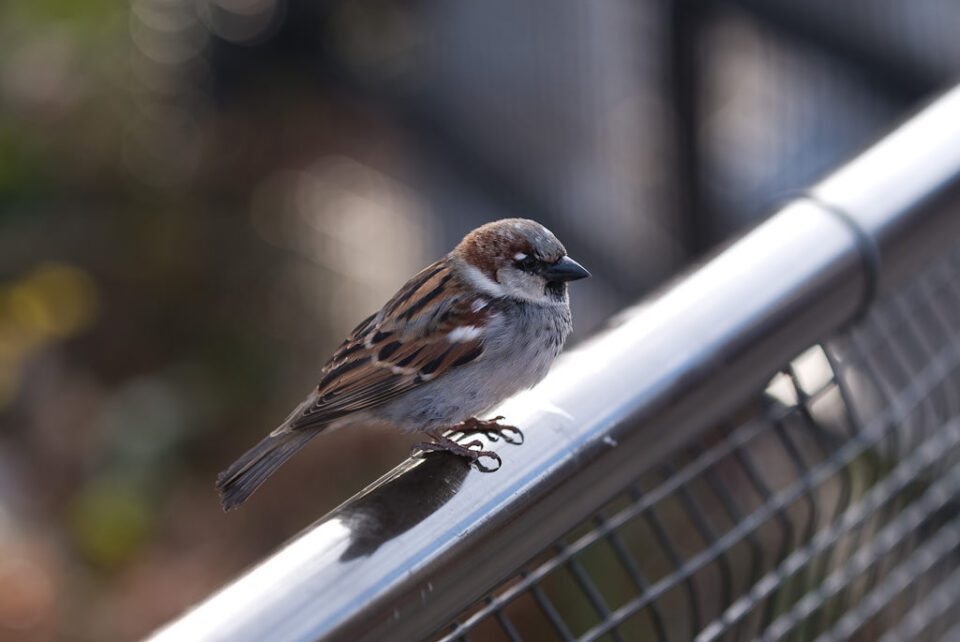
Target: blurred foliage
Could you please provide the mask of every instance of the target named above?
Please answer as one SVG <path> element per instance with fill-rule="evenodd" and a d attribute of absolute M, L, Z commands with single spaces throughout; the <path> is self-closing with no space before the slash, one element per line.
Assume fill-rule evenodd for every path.
<path fill-rule="evenodd" d="M 415 206 L 381 170 L 405 159 L 390 151 L 391 131 L 312 79 L 297 53 L 273 49 L 280 5 L 261 1 L 265 22 L 238 27 L 230 3 L 138 0 L 129 5 L 110 1 L 20 0 L 0 4 L 0 640 L 122 640 L 141 636 L 207 593 L 389 467 L 407 451 L 406 437 L 373 433 L 336 435 L 279 474 L 241 513 L 222 514 L 213 485 L 216 474 L 285 415 L 313 383 L 321 358 L 409 272 L 425 263 L 434 248 L 410 241 L 409 252 L 383 257 L 333 251 L 346 229 L 396 237 L 417 228 Z M 256 45 L 270 62 L 244 78 L 240 92 L 228 88 L 232 68 L 247 64 Z M 238 47 L 226 41 L 249 28 L 260 35 Z M 336 211 L 323 204 L 338 198 Z"/>
<path fill-rule="evenodd" d="M 91 562 L 105 568 L 113 568 L 127 561 L 137 552 L 149 535 L 151 528 L 151 516 L 149 506 L 126 484 L 112 484 L 108 482 L 97 482 L 79 492 L 72 507 L 72 534 L 80 551 Z"/>
<path fill-rule="evenodd" d="M 68 23 L 74 29 L 99 29 L 106 22 L 122 19 L 125 14 L 125 8 L 122 4 L 108 0 L 91 0 L 81 3 L 72 2 L 68 0 L 19 0 L 7 4 L 8 11 L 13 17 L 31 21 L 41 27 L 53 23 Z"/>
<path fill-rule="evenodd" d="M 96 286 L 88 274 L 72 266 L 42 262 L 21 280 L 5 286 L 0 286 L 0 411 L 9 404 L 17 392 L 21 371 L 31 355 L 52 342 L 65 339 L 89 329 L 98 315 Z"/>

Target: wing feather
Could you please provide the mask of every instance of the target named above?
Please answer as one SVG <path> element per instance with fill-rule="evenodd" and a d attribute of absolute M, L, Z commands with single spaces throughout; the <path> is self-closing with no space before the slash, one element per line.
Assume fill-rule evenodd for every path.
<path fill-rule="evenodd" d="M 494 311 L 482 295 L 462 295 L 459 280 L 442 260 L 430 266 L 414 277 L 385 305 L 382 311 L 361 323 L 341 345 L 323 369 L 321 379 L 315 392 L 315 401 L 290 418 L 286 428 L 301 429 L 328 423 L 351 413 L 376 407 L 418 386 L 442 376 L 451 369 L 462 366 L 483 356 L 483 328 Z M 477 298 L 484 298 L 483 305 L 478 305 Z"/>

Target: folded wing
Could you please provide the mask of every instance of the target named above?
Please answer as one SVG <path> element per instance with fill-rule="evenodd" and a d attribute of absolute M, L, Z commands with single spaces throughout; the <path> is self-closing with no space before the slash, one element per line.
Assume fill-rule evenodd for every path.
<path fill-rule="evenodd" d="M 290 417 L 284 429 L 298 430 L 328 423 L 348 414 L 378 406 L 412 389 L 443 376 L 449 371 L 482 357 L 484 332 L 493 311 L 489 301 L 479 296 L 464 295 L 449 267 L 442 261 L 428 267 L 408 282 L 384 307 L 382 311 L 361 323 L 338 349 L 324 368 L 312 402 Z"/>

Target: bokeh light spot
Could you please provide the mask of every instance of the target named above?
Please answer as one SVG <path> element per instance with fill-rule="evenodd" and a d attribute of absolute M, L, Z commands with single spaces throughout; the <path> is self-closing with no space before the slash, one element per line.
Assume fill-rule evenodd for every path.
<path fill-rule="evenodd" d="M 80 492 L 75 501 L 71 515 L 74 538 L 78 549 L 91 562 L 105 568 L 113 568 L 128 560 L 139 548 L 149 533 L 150 527 L 150 513 L 142 497 L 129 488 L 113 482 L 99 481 L 91 484 Z"/>
<path fill-rule="evenodd" d="M 99 304 L 97 289 L 92 279 L 83 271 L 75 267 L 58 263 L 46 263 L 37 268 L 29 277 L 11 289 L 8 295 L 8 299 L 11 316 L 24 330 L 38 338 L 62 338 L 70 336 L 88 328 L 97 316 Z"/>
<path fill-rule="evenodd" d="M 51 581 L 44 569 L 30 559 L 17 556 L 0 558 L 0 628 L 23 630 L 34 627 L 50 612 L 54 599 L 54 589 Z"/>

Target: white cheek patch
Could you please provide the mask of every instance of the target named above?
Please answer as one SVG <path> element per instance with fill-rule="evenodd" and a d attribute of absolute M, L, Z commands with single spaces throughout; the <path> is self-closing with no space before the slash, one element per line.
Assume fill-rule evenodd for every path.
<path fill-rule="evenodd" d="M 467 264 L 463 264 L 462 269 L 462 273 L 465 279 L 472 285 L 479 290 L 495 298 L 504 296 L 505 292 L 504 288 L 498 283 L 487 277 L 482 271 L 471 265 Z"/>
<path fill-rule="evenodd" d="M 471 341 L 480 337 L 483 332 L 480 328 L 473 326 L 461 326 L 451 331 L 447 336 L 449 341 L 455 343 Z"/>

